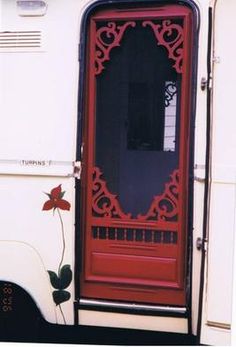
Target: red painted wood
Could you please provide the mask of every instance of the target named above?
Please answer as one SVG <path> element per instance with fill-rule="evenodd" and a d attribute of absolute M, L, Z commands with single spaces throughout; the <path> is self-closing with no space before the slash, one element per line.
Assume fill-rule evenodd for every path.
<path fill-rule="evenodd" d="M 139 285 L 140 283 L 155 287 L 168 282 L 168 286 L 172 287 L 176 287 L 176 259 L 170 258 L 153 257 L 144 255 L 142 256 L 123 254 L 116 254 L 93 252 L 92 254 L 92 258 L 90 275 L 88 275 L 86 279 L 100 282 L 115 283 L 130 283 Z M 126 276 L 124 278 L 124 268 Z M 106 265 L 109 261 L 109 267 Z"/>
<path fill-rule="evenodd" d="M 95 298 L 175 305 L 185 305 L 186 250 L 188 205 L 188 178 L 189 134 L 190 91 L 192 16 L 190 10 L 184 6 L 174 5 L 166 5 L 150 9 L 114 10 L 102 10 L 91 17 L 89 31 L 89 41 L 87 49 L 87 91 L 85 125 L 83 130 L 84 150 L 84 155 L 82 177 L 82 221 L 83 233 L 82 237 L 83 247 L 83 270 L 81 276 L 81 297 Z M 183 49 L 181 53 L 181 59 L 172 59 L 177 72 L 182 73 L 181 93 L 180 140 L 178 178 L 178 201 L 176 205 L 178 220 L 174 222 L 164 218 L 149 219 L 161 198 L 157 196 L 150 204 L 150 209 L 147 215 L 134 218 L 122 212 L 116 197 L 112 196 L 112 201 L 118 214 L 115 215 L 108 211 L 104 214 L 94 216 L 93 209 L 95 205 L 93 176 L 95 164 L 94 160 L 96 96 L 96 75 L 102 73 L 105 66 L 109 62 L 111 49 L 119 49 L 118 45 L 122 45 L 122 37 L 127 26 L 117 29 L 117 25 L 111 25 L 110 28 L 116 36 L 115 43 L 109 47 L 102 48 L 105 58 L 99 58 L 98 47 L 98 32 L 95 27 L 99 21 L 107 20 L 108 22 L 123 21 L 134 27 L 135 20 L 149 21 L 144 30 L 154 30 L 154 38 L 159 39 L 159 43 L 166 47 L 170 60 L 173 49 L 168 48 L 164 41 L 160 42 L 161 28 L 158 32 L 154 24 L 156 19 L 168 21 L 168 25 L 175 19 L 183 19 L 183 26 L 180 37 L 183 42 Z M 150 230 L 163 230 L 177 232 L 178 240 L 176 244 L 154 243 L 135 241 L 103 239 L 93 239 L 91 230 L 94 226 L 99 227 L 122 228 L 126 230 L 130 228 Z M 171 178 L 166 177 L 166 189 L 163 187 L 163 197 L 167 189 Z M 105 194 L 109 195 L 109 191 L 103 187 Z"/>

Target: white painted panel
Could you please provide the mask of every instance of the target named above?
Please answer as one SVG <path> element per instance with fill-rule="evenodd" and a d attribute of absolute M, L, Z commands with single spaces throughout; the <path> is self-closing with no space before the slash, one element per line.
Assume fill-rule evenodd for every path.
<path fill-rule="evenodd" d="M 53 301 L 52 295 L 52 291 L 48 275 L 44 265 L 44 263 L 40 255 L 36 249 L 30 245 L 24 242 L 14 241 L 4 241 L 0 240 L 0 249 L 1 259 L 5 261 L 0 261 L 0 280 L 8 281 L 17 284 L 27 292 L 35 302 L 44 318 L 51 323 L 57 323 L 56 307 Z"/>
<path fill-rule="evenodd" d="M 201 339 L 201 343 L 203 344 L 215 346 L 230 346 L 231 344 L 231 331 L 229 330 L 222 329 L 210 327 L 207 326 L 206 328 L 202 330 Z"/>
<path fill-rule="evenodd" d="M 160 331 L 182 333 L 188 333 L 188 322 L 186 318 L 161 317 L 155 316 L 151 316 L 135 315 L 115 313 L 102 312 L 83 310 L 78 311 L 80 325 L 99 326 L 108 327 L 125 328 L 146 330 L 155 331 Z"/>
<path fill-rule="evenodd" d="M 45 270 L 44 278 L 34 267 L 35 262 L 32 257 L 32 262 L 28 256 L 28 262 L 32 264 L 31 271 L 37 275 L 32 283 L 32 293 L 36 294 L 40 292 L 33 287 L 37 287 L 37 281 L 41 281 L 45 282 L 45 276 L 48 278 L 47 270 L 53 271 L 57 273 L 59 264 L 62 258 L 63 244 L 62 225 L 57 211 L 53 212 L 53 209 L 46 211 L 42 210 L 44 203 L 50 199 L 45 193 L 50 193 L 52 189 L 61 184 L 62 189 L 65 193 L 63 199 L 67 200 L 71 205 L 70 211 L 60 211 L 64 229 L 65 243 L 65 251 L 63 265 L 67 264 L 71 266 L 72 272 L 74 269 L 74 241 L 75 235 L 74 222 L 75 218 L 74 201 L 74 179 L 61 177 L 45 177 L 13 176 L 1 176 L 0 183 L 1 201 L 0 226 L 0 242 L 10 242 L 16 244 L 26 244 L 37 252 L 41 259 Z M 2 277 L 5 273 L 8 273 L 8 280 L 18 278 L 22 272 L 22 282 L 27 288 L 27 284 L 31 281 L 32 276 L 28 276 L 28 283 L 26 276 L 28 275 L 23 276 L 24 268 L 18 268 L 8 261 L 3 263 L 5 272 L 0 271 L 0 279 L 7 279 Z M 71 294 L 71 300 L 61 304 L 68 324 L 74 324 L 73 311 L 74 283 L 73 281 L 67 289 Z M 40 296 L 34 296 L 33 298 L 38 304 L 43 302 L 43 289 L 41 286 Z M 14 257 L 21 257 L 21 253 L 15 245 Z M 45 292 L 45 301 L 48 296 L 48 286 L 44 286 Z M 58 315 L 58 322 L 62 323 L 60 312 L 57 305 Z M 7 248 L 6 243 L 4 247 L 6 254 L 12 254 Z M 50 287 L 50 296 L 54 289 Z M 48 312 L 46 317 L 50 317 Z"/>
<path fill-rule="evenodd" d="M 28 159 L 61 160 L 67 161 L 74 160 L 75 156 L 77 108 L 78 80 L 78 53 L 80 2 L 72 0 L 64 1 L 57 1 L 49 0 L 47 14 L 42 17 L 20 17 L 17 12 L 16 0 L 7 0 L 2 6 L 1 31 L 14 30 L 41 30 L 44 43 L 44 51 L 39 53 L 35 52 L 15 53 L 1 53 L 0 57 L 1 93 L 1 116 L 2 120 L 0 134 L 0 157 L 4 159 Z"/>
<path fill-rule="evenodd" d="M 234 237 L 235 231 L 235 201 L 236 167 L 235 155 L 236 151 L 236 138 L 235 134 L 236 124 L 236 118 L 233 109 L 233 105 L 235 97 L 234 86 L 236 78 L 235 61 L 236 48 L 231 43 L 231 38 L 236 36 L 236 27 L 235 23 L 236 4 L 235 0 L 219 0 L 211 2 L 217 6 L 213 12 L 215 16 L 213 51 L 214 56 L 213 71 L 212 142 L 211 174 L 212 180 L 210 199 L 209 241 L 207 259 L 205 273 L 205 280 L 202 321 L 201 343 L 219 345 L 229 345 L 231 337 L 232 297 Z M 211 326 L 215 324 L 215 328 Z"/>
<path fill-rule="evenodd" d="M 74 163 L 72 162 L 59 161 L 45 160 L 37 160 L 37 158 L 26 160 L 25 159 L 21 160 L 0 160 L 0 174 L 19 175 L 26 175 L 47 176 L 59 176 L 72 177 L 74 174 Z"/>
<path fill-rule="evenodd" d="M 236 250 L 236 237 L 234 237 L 234 244 L 233 242 L 234 248 L 234 253 L 233 272 L 233 294 L 232 311 L 232 333 L 231 340 L 232 346 L 235 346 L 236 344 Z M 236 213 L 235 211 L 234 226 L 234 235 L 236 235 Z M 236 207 L 235 208 L 236 210 Z"/>
<path fill-rule="evenodd" d="M 235 185 L 217 184 L 213 184 L 212 188 L 211 201 L 209 246 L 208 261 L 207 308 L 207 320 L 211 322 L 217 322 L 231 325 L 232 287 L 233 254 L 234 228 L 235 200 Z"/>

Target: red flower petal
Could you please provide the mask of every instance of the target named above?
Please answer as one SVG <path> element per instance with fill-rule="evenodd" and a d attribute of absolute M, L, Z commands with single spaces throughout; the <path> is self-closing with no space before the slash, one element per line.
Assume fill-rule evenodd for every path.
<path fill-rule="evenodd" d="M 51 194 L 51 199 L 58 199 L 60 198 L 61 190 L 61 183 L 60 185 L 53 189 L 51 191 L 50 196 Z"/>
<path fill-rule="evenodd" d="M 55 203 L 51 200 L 49 200 L 45 202 L 43 206 L 42 210 L 50 210 L 54 208 L 55 207 Z"/>
<path fill-rule="evenodd" d="M 70 210 L 71 205 L 70 204 L 70 203 L 65 200 L 61 199 L 57 201 L 56 204 L 59 209 L 66 210 Z"/>

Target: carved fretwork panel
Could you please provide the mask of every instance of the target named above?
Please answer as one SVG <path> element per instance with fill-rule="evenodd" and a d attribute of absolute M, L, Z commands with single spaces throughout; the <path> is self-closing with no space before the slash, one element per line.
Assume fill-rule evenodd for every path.
<path fill-rule="evenodd" d="M 165 88 L 165 107 L 166 107 L 170 106 L 171 102 L 176 94 L 177 94 L 177 89 L 176 82 L 167 82 Z"/>
<path fill-rule="evenodd" d="M 92 200 L 92 213 L 94 217 L 101 218 L 116 218 L 122 220 L 129 220 L 131 219 L 137 221 L 157 221 L 178 222 L 178 209 L 179 187 L 179 171 L 175 170 L 170 176 L 170 182 L 166 183 L 164 191 L 162 195 L 158 196 L 154 196 L 153 200 L 147 213 L 143 215 L 138 213 L 137 217 L 133 216 L 129 213 L 124 213 L 119 203 L 118 196 L 113 194 L 109 192 L 106 182 L 102 176 L 103 174 L 99 168 L 95 167 L 93 173 Z"/>
<path fill-rule="evenodd" d="M 125 32 L 128 27 L 135 27 L 136 23 L 132 21 L 128 21 L 122 25 L 119 25 L 114 22 L 107 23 L 107 26 L 99 28 L 96 32 L 96 41 L 95 64 L 95 74 L 98 75 L 103 71 L 105 62 L 110 60 L 110 53 L 113 48 L 120 46 L 120 43 Z"/>
<path fill-rule="evenodd" d="M 143 215 L 139 214 L 136 219 L 143 220 L 153 220 L 174 221 L 178 221 L 178 213 L 179 207 L 178 209 L 179 187 L 179 171 L 175 170 L 170 176 L 171 177 L 171 181 L 165 184 L 165 189 L 163 194 L 159 196 L 155 196 L 151 205 L 147 213 L 148 214 Z"/>
<path fill-rule="evenodd" d="M 143 24 L 144 27 L 150 26 L 153 30 L 154 33 L 157 40 L 157 45 L 163 45 L 167 49 L 169 58 L 175 61 L 173 66 L 178 73 L 182 73 L 183 69 L 183 51 L 184 53 L 183 46 L 183 28 L 179 25 L 170 20 L 163 20 L 161 24 L 156 24 L 151 21 L 144 21 Z"/>
<path fill-rule="evenodd" d="M 158 45 L 163 45 L 167 50 L 169 59 L 175 60 L 173 66 L 178 73 L 182 73 L 183 59 L 183 28 L 178 24 L 173 21 L 169 20 L 164 20 L 157 24 L 151 21 L 143 21 L 142 24 L 143 28 L 150 27 L 152 28 L 156 38 Z M 97 29 L 96 33 L 96 37 L 95 62 L 95 75 L 99 75 L 104 69 L 104 63 L 110 60 L 110 53 L 112 49 L 121 45 L 121 41 L 125 32 L 129 28 L 135 28 L 137 24 L 135 21 L 128 21 L 121 25 L 117 24 L 116 22 L 108 22 L 106 26 Z"/>
<path fill-rule="evenodd" d="M 116 195 L 110 193 L 107 187 L 105 180 L 101 178 L 102 174 L 99 168 L 95 167 L 93 173 L 92 199 L 92 212 L 94 217 L 107 218 L 130 219 L 132 214 L 125 214 L 122 210 L 120 206 Z"/>
<path fill-rule="evenodd" d="M 149 244 L 177 244 L 178 235 L 177 231 L 163 230 L 155 230 L 132 228 L 127 228 L 129 227 L 123 228 L 107 227 L 101 226 L 92 226 L 92 235 L 93 239 L 107 240 L 111 240 L 134 242 L 138 243 L 143 242 Z"/>

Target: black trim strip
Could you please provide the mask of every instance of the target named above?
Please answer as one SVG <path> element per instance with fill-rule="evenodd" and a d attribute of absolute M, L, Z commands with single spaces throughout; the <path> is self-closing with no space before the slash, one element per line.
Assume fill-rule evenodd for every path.
<path fill-rule="evenodd" d="M 187 228 L 188 232 L 187 239 L 187 267 L 186 290 L 186 298 L 188 313 L 188 333 L 192 335 L 192 275 L 193 253 L 193 223 L 194 195 L 194 159 L 195 137 L 195 129 L 196 109 L 197 91 L 198 87 L 197 82 L 198 58 L 199 33 L 201 21 L 199 10 L 196 4 L 192 4 L 192 10 L 195 6 L 195 13 L 193 12 L 194 19 L 193 20 L 193 24 L 192 59 L 192 66 L 191 89 L 191 100 L 190 123 L 190 130 L 189 153 L 190 151 L 189 160 L 189 164 L 188 203 L 188 219 Z M 194 25 L 196 22 L 196 26 Z"/>
<path fill-rule="evenodd" d="M 73 305 L 74 315 L 74 325 L 76 326 L 79 324 L 78 317 L 79 319 L 78 314 L 77 301 L 74 301 Z"/>
<path fill-rule="evenodd" d="M 211 79 L 211 63 L 212 41 L 212 29 L 213 31 L 212 23 L 213 21 L 212 8 L 209 8 L 208 17 L 208 41 L 207 64 L 207 113 L 206 136 L 206 145 L 205 176 L 205 180 L 204 203 L 203 230 L 203 241 L 206 240 L 207 235 L 208 215 L 208 209 L 209 189 L 210 167 L 210 157 L 211 135 L 211 91 L 210 87 Z M 203 246 L 202 253 L 201 271 L 200 278 L 200 285 L 199 304 L 198 315 L 197 336 L 197 340 L 200 345 L 201 331 L 202 317 L 202 313 L 204 286 L 204 278 L 206 258 L 205 253 L 204 247 Z"/>

